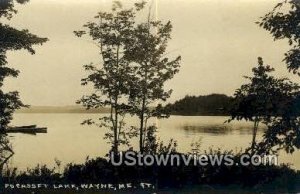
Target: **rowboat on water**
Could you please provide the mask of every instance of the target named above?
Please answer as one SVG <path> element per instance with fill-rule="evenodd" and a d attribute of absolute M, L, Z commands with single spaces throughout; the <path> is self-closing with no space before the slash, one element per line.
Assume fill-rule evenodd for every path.
<path fill-rule="evenodd" d="M 36 125 L 28 125 L 24 126 L 16 126 L 13 128 L 36 128 L 38 126 Z"/>
<path fill-rule="evenodd" d="M 42 133 L 47 133 L 47 128 L 45 127 L 38 127 L 35 125 L 31 125 L 27 126 L 23 126 L 11 127 L 7 128 L 6 132 L 9 133 L 27 133 L 31 134 Z"/>

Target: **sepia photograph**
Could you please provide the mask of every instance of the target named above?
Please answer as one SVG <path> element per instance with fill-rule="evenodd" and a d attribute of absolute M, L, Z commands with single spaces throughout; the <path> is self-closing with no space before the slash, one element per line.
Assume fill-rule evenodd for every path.
<path fill-rule="evenodd" d="M 297 194 L 300 190 L 300 0 L 0 0 L 0 194 Z"/>

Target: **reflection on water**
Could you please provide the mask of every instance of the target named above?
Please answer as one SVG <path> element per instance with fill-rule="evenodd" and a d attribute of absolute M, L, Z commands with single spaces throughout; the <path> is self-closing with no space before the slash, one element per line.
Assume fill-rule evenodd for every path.
<path fill-rule="evenodd" d="M 183 130 L 188 133 L 208 133 L 216 135 L 221 135 L 228 134 L 232 132 L 232 128 L 229 127 L 224 125 L 220 125 L 202 126 L 189 126 L 187 125 L 182 127 Z"/>
<path fill-rule="evenodd" d="M 88 118 L 98 119 L 99 114 L 16 114 L 13 121 L 12 125 L 30 125 L 34 124 L 48 127 L 48 134 L 42 134 L 34 135 L 15 134 L 10 138 L 14 148 L 15 154 L 10 165 L 23 169 L 29 167 L 33 167 L 40 163 L 50 165 L 54 165 L 54 158 L 61 160 L 63 165 L 71 162 L 80 163 L 84 162 L 87 156 L 91 158 L 99 156 L 104 156 L 108 153 L 110 146 L 103 138 L 108 129 L 92 126 L 83 126 L 79 123 Z M 253 122 L 236 122 L 224 123 L 229 117 L 197 116 L 172 116 L 168 119 L 159 120 L 155 119 L 149 121 L 149 124 L 155 124 L 158 128 L 158 135 L 160 139 L 166 143 L 171 139 L 177 140 L 178 144 L 178 150 L 181 152 L 187 152 L 191 151 L 191 143 L 201 139 L 201 145 L 200 150 L 203 151 L 209 148 L 220 148 L 224 150 L 239 150 L 250 145 Z M 281 154 L 278 162 L 286 162 L 293 163 L 295 168 L 300 169 L 300 152 L 296 151 L 293 155 Z M 130 125 L 136 124 L 137 120 L 127 117 L 126 122 Z M 138 147 L 138 138 L 132 139 L 132 145 L 136 150 Z M 262 132 L 266 127 L 260 125 L 260 133 L 257 134 L 260 140 Z"/>
<path fill-rule="evenodd" d="M 186 125 L 179 127 L 185 131 L 185 133 L 191 134 L 200 133 L 206 133 L 214 135 L 226 135 L 234 133 L 238 133 L 242 135 L 251 135 L 253 127 L 249 126 L 243 126 L 238 128 L 228 124 L 223 123 L 225 124 L 217 125 L 202 125 L 204 126 L 198 125 Z M 267 128 L 263 126 L 258 129 L 258 133 L 261 133 L 265 131 L 266 129 Z"/>

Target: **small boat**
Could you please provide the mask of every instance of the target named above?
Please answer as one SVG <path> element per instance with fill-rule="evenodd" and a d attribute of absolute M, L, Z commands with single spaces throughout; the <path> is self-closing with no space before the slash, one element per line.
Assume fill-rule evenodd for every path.
<path fill-rule="evenodd" d="M 17 126 L 12 128 L 36 128 L 38 126 L 36 125 L 29 125 L 27 126 Z"/>
<path fill-rule="evenodd" d="M 45 127 L 38 127 L 35 125 L 31 125 L 29 126 L 25 126 L 11 127 L 7 128 L 6 132 L 9 133 L 26 133 L 30 134 L 43 133 L 47 133 L 47 128 Z"/>

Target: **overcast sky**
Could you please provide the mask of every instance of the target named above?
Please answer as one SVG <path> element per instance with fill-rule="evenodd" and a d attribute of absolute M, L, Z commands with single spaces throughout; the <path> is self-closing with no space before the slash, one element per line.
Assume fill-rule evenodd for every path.
<path fill-rule="evenodd" d="M 258 27 L 254 22 L 273 8 L 278 0 L 158 0 L 158 18 L 164 21 L 171 20 L 174 27 L 171 40 L 169 46 L 170 56 L 182 55 L 182 60 L 180 72 L 176 77 L 167 84 L 167 88 L 172 88 L 174 91 L 170 100 L 171 102 L 187 95 L 203 95 L 213 93 L 224 93 L 230 95 L 244 82 L 243 75 L 250 75 L 252 67 L 256 65 L 258 55 L 264 58 L 264 62 L 276 68 L 276 75 L 280 77 L 288 77 L 299 83 L 300 79 L 288 73 L 282 61 L 284 52 L 289 48 L 286 41 L 274 41 L 268 32 Z M 75 37 L 72 31 L 81 29 L 82 25 L 93 18 L 99 10 L 109 10 L 112 2 L 108 0 L 31 0 L 28 4 L 16 7 L 20 11 L 9 23 L 19 29 L 27 28 L 33 33 L 43 37 L 47 37 L 51 40 L 42 46 L 36 46 L 36 55 L 31 55 L 23 51 L 10 52 L 8 59 L 11 66 L 20 70 L 22 74 L 16 79 L 6 79 L 6 90 L 18 90 L 24 103 L 34 105 L 71 105 L 85 93 L 90 91 L 80 85 L 80 80 L 85 74 L 82 65 L 92 62 L 99 62 L 98 48 L 87 40 Z"/>

